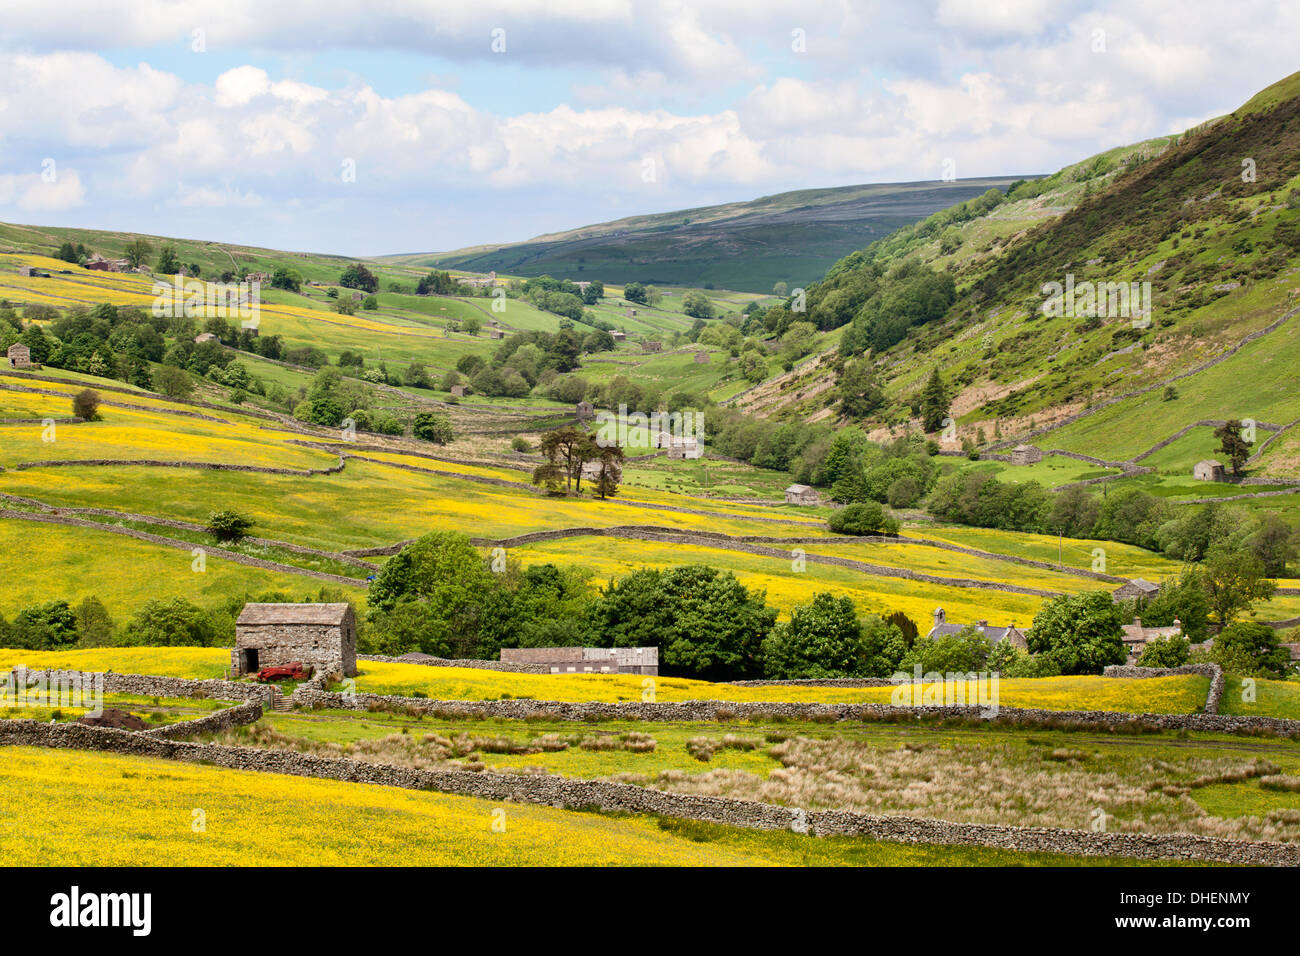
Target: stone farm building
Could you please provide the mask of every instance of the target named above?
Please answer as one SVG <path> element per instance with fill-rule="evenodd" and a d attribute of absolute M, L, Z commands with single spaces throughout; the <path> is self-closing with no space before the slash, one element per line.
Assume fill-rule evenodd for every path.
<path fill-rule="evenodd" d="M 651 353 L 652 352 L 660 352 L 662 348 L 662 343 L 656 340 L 642 341 L 642 348 L 643 352 Z"/>
<path fill-rule="evenodd" d="M 15 343 L 7 348 L 7 356 L 9 363 L 12 368 L 29 368 L 33 367 L 30 355 L 30 350 L 28 346 L 20 343 Z"/>
<path fill-rule="evenodd" d="M 1027 651 L 1027 641 L 1024 633 L 1012 624 L 1005 627 L 989 626 L 986 620 L 975 621 L 973 625 L 993 646 L 1005 640 L 1022 651 Z M 957 634 L 963 629 L 964 625 L 947 622 L 945 610 L 940 606 L 934 610 L 934 625 L 926 635 L 927 639 Z"/>
<path fill-rule="evenodd" d="M 617 343 L 622 342 L 626 340 L 626 332 L 616 330 L 609 333 L 613 341 Z"/>
<path fill-rule="evenodd" d="M 539 664 L 547 666 L 551 674 L 576 673 L 621 673 L 651 675 L 658 675 L 658 647 L 616 648 L 565 647 L 546 648 L 503 648 L 500 652 L 501 662 Z"/>
<path fill-rule="evenodd" d="M 195 344 L 200 344 L 217 341 L 217 337 L 214 333 L 204 332 L 196 336 L 194 340 Z"/>
<path fill-rule="evenodd" d="M 1148 600 L 1156 596 L 1159 591 L 1159 585 L 1138 577 L 1129 581 L 1114 590 L 1112 594 L 1113 600 L 1117 603 L 1127 600 L 1141 599 Z"/>
<path fill-rule="evenodd" d="M 1133 624 L 1121 626 L 1124 633 L 1123 639 L 1128 655 L 1129 662 L 1135 661 L 1141 654 L 1147 643 L 1153 639 L 1182 635 L 1182 629 L 1181 622 L 1176 619 L 1172 626 L 1144 626 L 1141 618 L 1134 618 Z"/>
<path fill-rule="evenodd" d="M 1021 444 L 1012 449 L 1010 456 L 1010 463 L 1016 465 L 1026 465 L 1036 463 L 1041 461 L 1043 457 L 1042 451 L 1033 445 Z"/>
<path fill-rule="evenodd" d="M 785 490 L 785 502 L 800 505 L 815 505 L 819 503 L 820 499 L 818 492 L 809 486 L 801 484 L 793 484 Z"/>
<path fill-rule="evenodd" d="M 1216 460 L 1201 460 L 1194 466 L 1193 475 L 1196 480 L 1221 482 L 1225 480 L 1226 474 L 1224 466 Z"/>
<path fill-rule="evenodd" d="M 499 328 L 492 328 L 488 330 L 490 339 L 498 340 L 503 339 L 505 334 L 503 330 Z"/>
<path fill-rule="evenodd" d="M 345 603 L 272 604 L 247 603 L 236 621 L 236 639 L 232 654 L 232 676 L 254 673 L 263 666 L 281 666 L 299 662 L 314 669 L 316 673 L 328 673 L 348 677 L 356 676 L 356 623 L 352 608 Z"/>
<path fill-rule="evenodd" d="M 466 393 L 466 387 L 463 385 L 453 385 L 450 390 L 450 394 L 455 397 L 464 397 Z"/>
<path fill-rule="evenodd" d="M 590 403 L 585 401 L 576 402 L 575 412 L 579 419 L 590 419 L 594 417 L 594 406 Z"/>

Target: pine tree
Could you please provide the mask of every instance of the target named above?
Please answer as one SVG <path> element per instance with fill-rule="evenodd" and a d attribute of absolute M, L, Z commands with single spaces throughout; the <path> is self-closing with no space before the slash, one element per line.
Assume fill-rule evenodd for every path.
<path fill-rule="evenodd" d="M 928 433 L 938 431 L 943 425 L 949 411 L 949 400 L 946 388 L 936 366 L 922 391 L 921 410 L 924 431 Z"/>

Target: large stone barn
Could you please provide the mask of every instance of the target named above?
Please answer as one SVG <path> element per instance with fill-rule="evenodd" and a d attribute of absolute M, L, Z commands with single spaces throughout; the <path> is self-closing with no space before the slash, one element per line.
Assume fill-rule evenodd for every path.
<path fill-rule="evenodd" d="M 1020 444 L 1013 449 L 1010 455 L 1010 463 L 1016 465 L 1027 465 L 1036 463 L 1041 461 L 1043 457 L 1042 451 L 1038 448 L 1034 446 L 1025 444 Z"/>
<path fill-rule="evenodd" d="M 1196 463 L 1193 470 L 1194 479 L 1204 481 L 1223 482 L 1226 478 L 1226 470 L 1223 464 L 1215 460 L 1203 460 Z"/>
<path fill-rule="evenodd" d="M 263 666 L 282 666 L 297 662 L 313 668 L 316 673 L 328 673 L 348 677 L 356 676 L 356 622 L 351 606 L 345 603 L 269 604 L 250 603 L 245 606 L 236 622 L 236 639 L 232 654 L 232 674 L 237 676 L 255 673 Z"/>
<path fill-rule="evenodd" d="M 30 354 L 30 349 L 26 344 L 16 343 L 8 347 L 7 356 L 10 366 L 14 368 L 29 368 L 33 367 Z"/>

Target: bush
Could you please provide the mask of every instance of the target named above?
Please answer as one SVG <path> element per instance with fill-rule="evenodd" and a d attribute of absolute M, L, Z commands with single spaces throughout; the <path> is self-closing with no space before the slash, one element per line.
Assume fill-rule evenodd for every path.
<path fill-rule="evenodd" d="M 245 537 L 254 524 L 251 518 L 232 510 L 226 510 L 210 514 L 206 527 L 206 531 L 219 541 L 225 543 L 238 541 Z"/>
<path fill-rule="evenodd" d="M 1122 627 L 1126 621 L 1125 608 L 1113 602 L 1110 592 L 1103 590 L 1055 598 L 1044 604 L 1034 619 L 1028 638 L 1029 651 L 1045 654 L 1059 667 L 1062 674 L 1100 674 L 1106 665 L 1125 663 L 1127 659 Z"/>
<path fill-rule="evenodd" d="M 52 650 L 70 647 L 77 641 L 77 623 L 75 614 L 66 601 L 54 600 L 42 604 L 25 607 L 18 613 L 9 629 L 9 641 L 16 647 L 34 650 Z"/>
<path fill-rule="evenodd" d="M 423 412 L 416 415 L 413 421 L 413 437 L 443 445 L 454 440 L 454 432 L 449 418 L 443 414 L 432 412 Z"/>
<path fill-rule="evenodd" d="M 227 637 L 215 616 L 180 597 L 167 600 L 152 600 L 145 603 L 123 629 L 122 644 L 129 646 L 220 646 Z"/>
<path fill-rule="evenodd" d="M 1147 643 L 1137 662 L 1141 667 L 1170 668 L 1182 666 L 1188 662 L 1190 655 L 1190 641 L 1181 635 L 1171 635 L 1156 638 Z"/>
<path fill-rule="evenodd" d="M 899 522 L 895 519 L 886 515 L 882 506 L 875 502 L 865 502 L 847 506 L 834 512 L 828 520 L 828 527 L 832 532 L 849 535 L 898 534 Z"/>
<path fill-rule="evenodd" d="M 83 389 L 73 397 L 73 414 L 87 421 L 94 421 L 99 419 L 98 410 L 100 403 L 100 396 L 92 389 Z"/>
<path fill-rule="evenodd" d="M 901 662 L 900 670 L 911 672 L 919 664 L 922 673 L 959 673 L 978 672 L 985 669 L 992 649 L 990 643 L 979 630 L 972 625 L 967 625 L 955 634 L 942 635 L 934 638 L 918 640 Z"/>
<path fill-rule="evenodd" d="M 1242 676 L 1269 678 L 1285 678 L 1291 670 L 1290 656 L 1286 648 L 1281 647 L 1277 631 L 1263 624 L 1250 622 L 1238 622 L 1225 627 L 1214 639 L 1213 644 L 1204 658 L 1220 665 L 1225 671 Z"/>
<path fill-rule="evenodd" d="M 531 445 L 527 440 L 521 437 L 515 437 L 510 444 L 513 451 L 524 453 L 531 451 Z"/>

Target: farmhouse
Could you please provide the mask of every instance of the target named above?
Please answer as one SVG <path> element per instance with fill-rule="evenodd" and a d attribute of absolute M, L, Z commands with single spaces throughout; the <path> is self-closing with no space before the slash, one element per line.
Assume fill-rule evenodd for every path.
<path fill-rule="evenodd" d="M 972 625 L 993 645 L 1005 640 L 1022 651 L 1027 651 L 1027 641 L 1024 633 L 1012 624 L 1005 627 L 989 626 L 987 620 L 979 620 Z M 941 606 L 934 610 L 934 625 L 925 637 L 929 639 L 956 634 L 960 632 L 965 625 L 946 622 L 946 613 Z"/>
<path fill-rule="evenodd" d="M 1112 595 L 1114 602 L 1118 603 L 1127 600 L 1139 599 L 1148 600 L 1156 596 L 1160 586 L 1141 578 L 1131 580 L 1117 588 Z"/>
<path fill-rule="evenodd" d="M 1123 639 L 1130 661 L 1136 660 L 1141 654 L 1147 643 L 1153 639 L 1182 635 L 1181 621 L 1175 619 L 1173 626 L 1144 626 L 1141 618 L 1134 618 L 1132 624 L 1121 626 L 1124 633 Z"/>
<path fill-rule="evenodd" d="M 501 662 L 544 664 L 552 674 L 571 673 L 621 673 L 651 675 L 658 675 L 658 647 L 613 648 L 566 647 L 544 648 L 503 648 L 500 653 Z"/>
<path fill-rule="evenodd" d="M 212 333 L 204 332 L 196 336 L 194 340 L 195 344 L 200 344 L 208 342 L 213 342 L 217 341 L 217 336 Z"/>
<path fill-rule="evenodd" d="M 660 352 L 662 348 L 662 343 L 659 341 L 642 341 L 642 348 L 643 352 L 651 353 L 652 352 Z"/>
<path fill-rule="evenodd" d="M 667 450 L 667 457 L 671 460 L 691 460 L 698 459 L 702 454 L 702 450 L 697 439 L 693 436 L 687 436 L 679 437 L 669 436 L 664 444 Z"/>
<path fill-rule="evenodd" d="M 343 603 L 289 604 L 250 604 L 245 605 L 236 622 L 236 639 L 231 658 L 232 675 L 243 675 L 254 673 L 264 666 L 281 666 L 299 662 L 317 672 L 349 677 L 356 676 L 356 621 L 350 605 Z"/>
<path fill-rule="evenodd" d="M 626 340 L 626 333 L 624 332 L 615 330 L 610 332 L 610 335 L 614 342 L 618 343 Z"/>
<path fill-rule="evenodd" d="M 1041 461 L 1043 457 L 1042 451 L 1038 448 L 1034 446 L 1024 444 L 1020 444 L 1013 449 L 1010 455 L 1010 463 L 1016 465 L 1026 465 L 1036 463 Z"/>
<path fill-rule="evenodd" d="M 785 490 L 785 503 L 801 505 L 817 505 L 820 500 L 819 492 L 809 486 L 801 484 L 793 484 Z"/>
<path fill-rule="evenodd" d="M 12 368 L 32 368 L 33 364 L 30 357 L 30 347 L 20 343 L 15 343 L 7 348 L 7 357 Z"/>
<path fill-rule="evenodd" d="M 94 254 L 87 262 L 85 268 L 89 270 L 98 271 L 124 272 L 128 270 L 130 265 L 127 259 L 108 259 L 98 254 Z"/>
<path fill-rule="evenodd" d="M 1203 460 L 1196 463 L 1193 470 L 1193 475 L 1196 480 L 1207 481 L 1224 481 L 1226 477 L 1226 471 L 1223 465 L 1215 460 Z"/>

